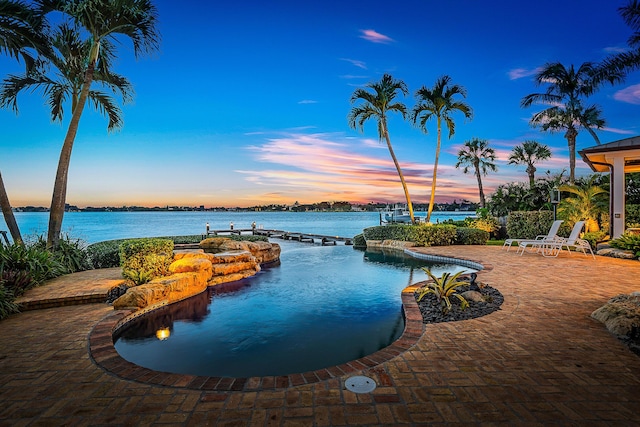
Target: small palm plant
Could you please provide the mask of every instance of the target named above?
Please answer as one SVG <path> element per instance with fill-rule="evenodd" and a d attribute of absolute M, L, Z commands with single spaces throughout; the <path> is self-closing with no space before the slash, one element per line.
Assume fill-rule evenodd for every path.
<path fill-rule="evenodd" d="M 432 280 L 419 290 L 419 294 L 417 298 L 418 303 L 428 294 L 433 294 L 442 309 L 442 313 L 446 315 L 452 308 L 450 298 L 454 296 L 460 300 L 462 310 L 466 309 L 469 305 L 466 299 L 461 295 L 457 293 L 458 288 L 464 286 L 468 286 L 469 282 L 458 279 L 463 272 L 452 274 L 448 272 L 443 274 L 440 278 L 436 277 L 428 268 L 423 267 L 422 268 Z"/>

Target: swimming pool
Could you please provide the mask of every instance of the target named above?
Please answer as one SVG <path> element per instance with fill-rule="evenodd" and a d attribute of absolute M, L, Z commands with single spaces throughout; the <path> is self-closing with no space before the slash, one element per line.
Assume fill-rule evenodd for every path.
<path fill-rule="evenodd" d="M 323 247 L 293 242 L 282 243 L 281 264 L 264 269 L 254 277 L 210 288 L 204 293 L 155 311 L 130 322 L 114 336 L 115 349 L 126 360 L 157 371 L 207 376 L 244 377 L 292 374 L 336 365 L 365 356 L 390 345 L 402 334 L 404 327 L 401 303 L 401 291 L 408 285 L 428 278 L 419 267 L 428 265 L 437 273 L 470 269 L 452 264 L 433 264 L 404 255 L 400 252 L 360 251 L 344 245 Z"/>

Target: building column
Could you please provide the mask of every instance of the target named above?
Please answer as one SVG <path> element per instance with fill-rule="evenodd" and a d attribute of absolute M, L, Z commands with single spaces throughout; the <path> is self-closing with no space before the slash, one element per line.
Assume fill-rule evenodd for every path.
<path fill-rule="evenodd" d="M 620 237 L 625 232 L 625 214 L 626 194 L 625 171 L 625 160 L 623 156 L 613 158 L 613 187 L 609 190 L 612 192 L 611 197 L 613 197 L 613 203 L 610 221 L 612 222 L 612 238 Z"/>

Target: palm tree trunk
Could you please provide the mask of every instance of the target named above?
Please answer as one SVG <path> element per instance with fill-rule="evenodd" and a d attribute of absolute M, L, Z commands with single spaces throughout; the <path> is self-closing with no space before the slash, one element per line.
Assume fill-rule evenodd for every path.
<path fill-rule="evenodd" d="M 13 212 L 11 206 L 8 196 L 6 192 L 1 173 L 0 174 L 0 206 L 2 210 L 4 218 L 14 243 L 22 245 L 23 241 Z"/>
<path fill-rule="evenodd" d="M 408 207 L 411 220 L 412 223 L 415 223 L 414 213 L 412 204 L 409 192 L 403 175 L 401 169 L 394 152 L 391 144 L 387 128 L 386 122 L 383 122 L 382 124 L 384 128 L 384 133 L 387 145 L 391 156 L 401 181 Z"/>
<path fill-rule="evenodd" d="M 569 151 L 570 168 L 570 172 L 569 181 L 572 186 L 575 180 L 575 169 L 576 151 L 575 153 L 576 143 L 577 132 L 574 128 L 569 128 L 565 134 L 565 138 L 567 139 Z"/>
<path fill-rule="evenodd" d="M 439 160 L 439 156 L 441 143 L 441 119 L 442 118 L 438 117 L 437 122 L 437 143 L 433 174 L 432 182 L 430 200 L 426 220 L 427 223 L 430 222 L 431 213 L 432 213 L 434 206 L 435 192 L 436 188 L 437 168 Z"/>
<path fill-rule="evenodd" d="M 91 51 L 83 85 L 77 104 L 73 110 L 67 133 L 61 150 L 53 192 L 49 220 L 47 243 L 47 248 L 57 248 L 60 237 L 65 207 L 68 177 L 68 173 L 71 155 L 81 116 L 88 96 L 99 51 L 99 43 L 95 43 Z"/>
<path fill-rule="evenodd" d="M 534 164 L 529 164 L 527 168 L 527 173 L 529 177 L 530 190 L 531 189 L 533 189 L 535 185 L 535 176 L 536 168 L 532 165 Z"/>
<path fill-rule="evenodd" d="M 475 164 L 475 172 L 478 184 L 480 201 L 480 207 L 483 208 L 485 207 L 485 197 L 484 195 L 480 172 L 479 165 Z"/>

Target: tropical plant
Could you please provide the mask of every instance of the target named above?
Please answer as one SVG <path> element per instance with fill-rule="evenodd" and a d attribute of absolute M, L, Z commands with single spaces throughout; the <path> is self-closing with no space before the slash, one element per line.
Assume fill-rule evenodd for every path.
<path fill-rule="evenodd" d="M 593 184 L 593 178 L 583 185 L 564 185 L 559 187 L 559 190 L 570 194 L 570 197 L 564 197 L 560 202 L 558 206 L 558 216 L 570 223 L 574 223 L 581 220 L 585 220 L 585 232 L 594 232 L 600 230 L 599 221 L 600 215 L 608 211 L 608 192 L 599 186 Z"/>
<path fill-rule="evenodd" d="M 451 78 L 446 75 L 437 79 L 437 80 L 432 88 L 423 87 L 416 91 L 415 95 L 417 103 L 412 110 L 411 117 L 412 122 L 418 125 L 425 134 L 428 133 L 427 128 L 427 123 L 434 117 L 436 121 L 437 133 L 437 141 L 430 198 L 426 221 L 429 222 L 434 206 L 438 165 L 441 145 L 442 122 L 444 121 L 449 133 L 449 139 L 451 139 L 455 133 L 455 122 L 452 115 L 456 112 L 461 112 L 467 120 L 472 118 L 472 110 L 470 106 L 464 102 L 456 99 L 459 96 L 466 99 L 466 91 L 462 86 L 455 84 L 451 84 Z"/>
<path fill-rule="evenodd" d="M 472 140 L 466 141 L 463 146 L 458 152 L 458 160 L 454 167 L 458 168 L 463 166 L 463 173 L 468 173 L 472 167 L 477 180 L 480 200 L 480 207 L 484 208 L 486 204 L 483 188 L 481 176 L 486 176 L 489 170 L 494 172 L 497 171 L 497 166 L 495 163 L 496 157 L 494 149 L 488 146 L 488 141 L 484 139 L 474 138 Z"/>
<path fill-rule="evenodd" d="M 64 17 L 71 21 L 69 28 L 79 27 L 81 34 L 87 33 L 87 48 L 89 55 L 83 58 L 77 58 L 79 62 L 73 65 L 83 64 L 83 78 L 81 88 L 77 95 L 75 105 L 72 105 L 72 114 L 62 148 L 58 165 L 51 204 L 47 242 L 48 247 L 56 247 L 59 241 L 66 199 L 67 182 L 71 153 L 84 107 L 90 97 L 91 87 L 96 74 L 107 74 L 109 61 L 103 62 L 103 58 L 110 59 L 114 56 L 113 46 L 122 41 L 118 36 L 128 37 L 132 42 L 135 56 L 155 51 L 159 45 L 159 35 L 156 28 L 157 22 L 157 9 L 150 0 L 49 0 L 45 3 L 53 11 L 62 12 Z M 101 50 L 108 50 L 106 56 Z M 111 84 L 117 86 L 114 80 Z M 98 108 L 105 108 L 102 104 Z"/>
<path fill-rule="evenodd" d="M 52 251 L 54 259 L 60 264 L 63 269 L 63 273 L 66 274 L 88 270 L 93 268 L 86 249 L 86 243 L 80 239 L 75 239 L 68 235 L 63 235 L 59 242 L 59 246 Z M 38 236 L 36 240 L 31 246 L 42 250 L 46 250 L 46 239 L 42 236 Z"/>
<path fill-rule="evenodd" d="M 15 298 L 12 292 L 4 286 L 4 281 L 0 277 L 0 320 L 1 320 L 7 317 L 11 314 L 16 313 L 20 310 L 18 306 L 15 302 Z"/>
<path fill-rule="evenodd" d="M 362 104 L 353 107 L 348 115 L 348 123 L 351 128 L 363 131 L 364 125 L 369 119 L 377 120 L 378 134 L 380 141 L 385 140 L 390 154 L 394 163 L 402 185 L 410 216 L 412 223 L 415 222 L 413 207 L 407 185 L 400 166 L 393 149 L 390 139 L 388 130 L 387 117 L 387 112 L 395 112 L 400 113 L 404 119 L 407 113 L 406 106 L 400 102 L 394 102 L 398 91 L 407 96 L 408 92 L 406 85 L 403 81 L 394 79 L 390 74 L 384 74 L 381 81 L 367 84 L 366 87 L 372 90 L 373 93 L 361 88 L 355 90 L 350 99 L 351 104 L 362 100 Z"/>
<path fill-rule="evenodd" d="M 458 288 L 469 285 L 469 281 L 464 281 L 459 279 L 462 273 L 461 271 L 454 274 L 448 272 L 444 273 L 441 277 L 437 277 L 432 273 L 430 269 L 426 267 L 421 267 L 431 279 L 426 285 L 418 290 L 417 302 L 419 302 L 427 295 L 431 294 L 435 296 L 437 304 L 440 306 L 443 314 L 447 314 L 452 308 L 452 304 L 450 298 L 455 297 L 460 301 L 462 311 L 469 306 L 468 301 L 461 295 L 457 293 Z"/>
<path fill-rule="evenodd" d="M 521 107 L 529 107 L 535 103 L 543 103 L 551 106 L 542 111 L 535 113 L 530 120 L 531 126 L 539 126 L 543 131 L 556 132 L 563 132 L 568 144 L 570 163 L 569 167 L 570 171 L 569 180 L 572 185 L 575 180 L 575 166 L 576 140 L 580 128 L 587 130 L 599 146 L 600 142 L 594 130 L 603 128 L 605 124 L 600 108 L 595 104 L 588 107 L 583 107 L 583 101 L 597 89 L 596 68 L 591 62 L 585 62 L 576 70 L 573 64 L 567 67 L 560 63 L 551 63 L 545 64 L 541 71 L 535 76 L 535 81 L 538 86 L 546 84 L 548 89 L 543 93 L 535 93 L 525 96 L 521 102 Z"/>
<path fill-rule="evenodd" d="M 531 190 L 535 185 L 535 175 L 536 169 L 535 164 L 536 162 L 550 158 L 552 154 L 548 146 L 540 143 L 534 140 L 526 140 L 521 144 L 514 147 L 508 159 L 508 164 L 513 164 L 517 165 L 521 164 L 527 166 L 526 171 L 529 178 L 529 183 Z"/>
<path fill-rule="evenodd" d="M 626 233 L 615 239 L 612 239 L 609 243 L 612 247 L 625 250 L 632 250 L 636 257 L 640 257 L 640 235 Z"/>

